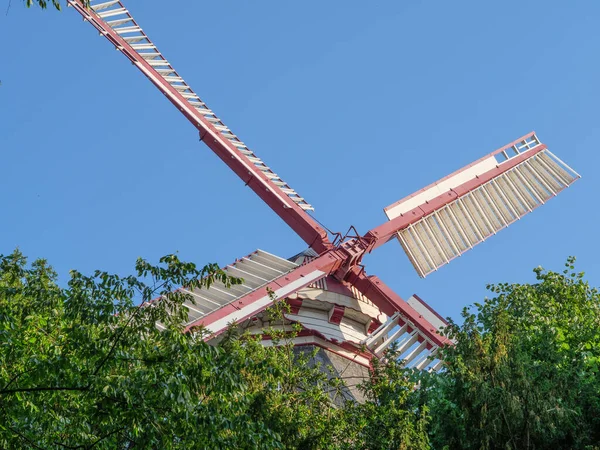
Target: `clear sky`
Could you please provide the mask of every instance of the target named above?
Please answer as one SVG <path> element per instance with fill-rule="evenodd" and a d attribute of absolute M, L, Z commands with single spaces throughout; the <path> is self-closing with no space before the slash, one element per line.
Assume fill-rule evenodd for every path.
<path fill-rule="evenodd" d="M 391 242 L 364 259 L 369 273 L 378 275 L 405 298 L 416 292 L 445 316 L 457 316 L 462 306 L 483 299 L 487 282 L 532 282 L 534 266 L 561 269 L 567 255 L 577 255 L 579 264 L 596 286 L 600 275 L 597 196 L 600 186 L 598 106 L 600 71 L 600 1 L 518 1 L 253 1 L 127 0 L 126 6 L 168 59 L 212 109 L 279 175 L 316 207 L 315 216 L 331 229 L 344 231 L 352 224 L 362 233 L 386 220 L 382 208 L 534 129 L 549 148 L 584 177 L 549 203 L 423 280 L 418 277 L 397 242 Z M 28 257 L 46 257 L 65 279 L 71 267 L 88 273 L 97 268 L 127 275 L 139 255 L 153 261 L 176 250 L 183 259 L 224 265 L 259 248 L 286 258 L 302 250 L 305 244 L 199 141 L 195 130 L 132 65 L 70 8 L 62 12 L 29 10 L 15 0 L 5 16 L 9 0 L 0 0 L 0 253 L 8 253 L 18 246 Z"/>

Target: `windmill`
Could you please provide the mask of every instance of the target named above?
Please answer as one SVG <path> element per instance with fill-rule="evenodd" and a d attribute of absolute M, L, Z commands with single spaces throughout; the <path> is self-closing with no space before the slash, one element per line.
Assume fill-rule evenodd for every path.
<path fill-rule="evenodd" d="M 159 51 L 120 0 L 93 0 L 88 8 L 79 0 L 67 0 L 72 7 L 151 81 L 198 131 L 201 140 L 229 166 L 309 247 L 289 260 L 258 250 L 224 268 L 229 274 L 243 278 L 245 283 L 228 289 L 218 283 L 207 290 L 189 292 L 196 302 L 186 304 L 189 313 L 187 329 L 203 324 L 216 340 L 232 321 L 252 333 L 261 335 L 266 346 L 269 342 L 263 331 L 268 324 L 262 312 L 276 299 L 284 299 L 291 305 L 285 321 L 276 325 L 285 328 L 289 322 L 298 322 L 304 327 L 295 339 L 294 344 L 321 347 L 330 357 L 353 361 L 359 367 L 368 367 L 371 357 L 380 357 L 391 342 L 398 342 L 400 354 L 405 364 L 420 369 L 427 367 L 436 371 L 442 363 L 434 357 L 437 349 L 449 341 L 437 332 L 445 322 L 435 311 L 416 295 L 405 301 L 376 276 L 368 276 L 361 263 L 363 256 L 395 238 L 401 245 L 418 274 L 424 277 L 546 202 L 578 179 L 579 175 L 549 151 L 533 132 L 526 135 L 384 209 L 389 221 L 361 235 L 330 235 L 312 216 L 313 207 L 266 164 L 205 104 Z"/>

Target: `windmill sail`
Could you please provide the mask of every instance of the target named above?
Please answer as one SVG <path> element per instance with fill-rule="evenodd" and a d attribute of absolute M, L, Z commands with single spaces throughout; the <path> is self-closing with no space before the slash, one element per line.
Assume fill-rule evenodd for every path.
<path fill-rule="evenodd" d="M 244 143 L 193 90 L 158 49 L 128 11 L 120 0 L 101 1 L 91 0 L 89 9 L 85 7 L 81 0 L 68 0 L 68 5 L 73 7 L 144 74 L 199 131 L 201 139 L 260 197 L 306 242 L 320 252 L 329 248 L 327 234 L 307 212 L 315 209 L 293 189 Z"/>
<path fill-rule="evenodd" d="M 302 266 L 258 249 L 251 254 L 236 261 L 223 269 L 228 275 L 244 279 L 242 284 L 227 287 L 222 283 L 217 281 L 208 288 L 191 290 L 185 287 L 179 289 L 190 297 L 184 304 L 188 311 L 188 317 L 185 325 L 187 330 L 202 324 L 212 335 L 217 335 L 225 330 L 229 324 L 247 319 L 269 307 L 276 300 L 288 296 L 328 275 L 328 270 L 333 262 L 320 260 Z"/>
<path fill-rule="evenodd" d="M 577 173 L 550 152 L 534 133 L 531 133 L 410 196 L 384 209 L 389 220 L 413 214 L 418 211 L 422 217 L 399 230 L 397 237 L 419 275 L 424 277 L 544 203 L 570 185 L 580 177 Z"/>

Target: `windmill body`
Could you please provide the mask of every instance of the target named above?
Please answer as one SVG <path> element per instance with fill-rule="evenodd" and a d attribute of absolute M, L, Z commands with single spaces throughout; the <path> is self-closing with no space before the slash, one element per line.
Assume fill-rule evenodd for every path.
<path fill-rule="evenodd" d="M 319 346 L 332 357 L 350 361 L 366 370 L 372 357 L 380 357 L 391 342 L 398 341 L 402 359 L 412 367 L 438 369 L 442 362 L 434 358 L 438 348 L 450 342 L 437 332 L 444 324 L 443 319 L 417 295 L 405 301 L 376 276 L 368 276 L 361 263 L 363 256 L 396 237 L 420 276 L 424 277 L 546 202 L 578 179 L 579 175 L 551 153 L 534 133 L 530 133 L 435 183 L 385 208 L 389 221 L 361 235 L 330 235 L 309 213 L 315 209 L 278 175 L 209 108 L 184 80 L 152 42 L 120 0 L 93 1 L 88 9 L 78 0 L 68 0 L 71 6 L 150 80 L 198 131 L 201 140 L 229 166 L 308 246 L 307 250 L 288 260 L 260 250 L 239 259 L 225 268 L 228 273 L 244 279 L 244 284 L 230 288 L 217 284 L 206 290 L 189 292 L 194 301 L 186 305 L 189 311 L 187 329 L 202 325 L 211 331 L 215 341 L 231 322 L 262 337 L 266 346 L 271 343 L 263 331 L 267 326 L 287 327 L 295 321 L 304 327 L 295 339 L 296 345 Z M 285 299 L 291 307 L 282 323 L 268 324 L 263 312 L 276 299 Z"/>

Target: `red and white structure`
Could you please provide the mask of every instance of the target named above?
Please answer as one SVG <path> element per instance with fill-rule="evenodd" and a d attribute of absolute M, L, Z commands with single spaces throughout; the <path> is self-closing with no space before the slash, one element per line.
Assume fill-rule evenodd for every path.
<path fill-rule="evenodd" d="M 416 295 L 405 301 L 376 276 L 366 274 L 361 264 L 363 256 L 396 237 L 420 276 L 424 277 L 544 203 L 577 180 L 580 176 L 551 153 L 533 132 L 526 135 L 473 163 L 386 208 L 389 221 L 362 235 L 330 240 L 328 234 L 309 213 L 314 208 L 266 164 L 199 97 L 156 47 L 120 1 L 92 0 L 90 8 L 84 7 L 80 0 L 68 0 L 70 5 L 152 82 L 198 131 L 203 142 L 214 152 L 278 215 L 305 241 L 310 249 L 289 260 L 258 250 L 226 267 L 226 272 L 244 279 L 243 285 L 226 288 L 218 283 L 209 289 L 189 292 L 196 302 L 189 304 L 188 329 L 201 324 L 212 332 L 215 340 L 232 321 L 253 333 L 262 334 L 266 326 L 288 327 L 291 322 L 301 323 L 303 330 L 296 338 L 297 345 L 315 345 L 368 368 L 371 357 L 379 357 L 392 342 L 397 342 L 405 364 L 415 367 L 437 369 L 441 363 L 435 359 L 435 351 L 449 341 L 437 332 L 445 321 Z M 273 301 L 268 291 L 273 292 L 276 299 L 285 299 L 292 307 L 284 323 L 268 324 L 262 313 Z M 263 336 L 266 346 L 270 342 L 267 336 Z"/>

